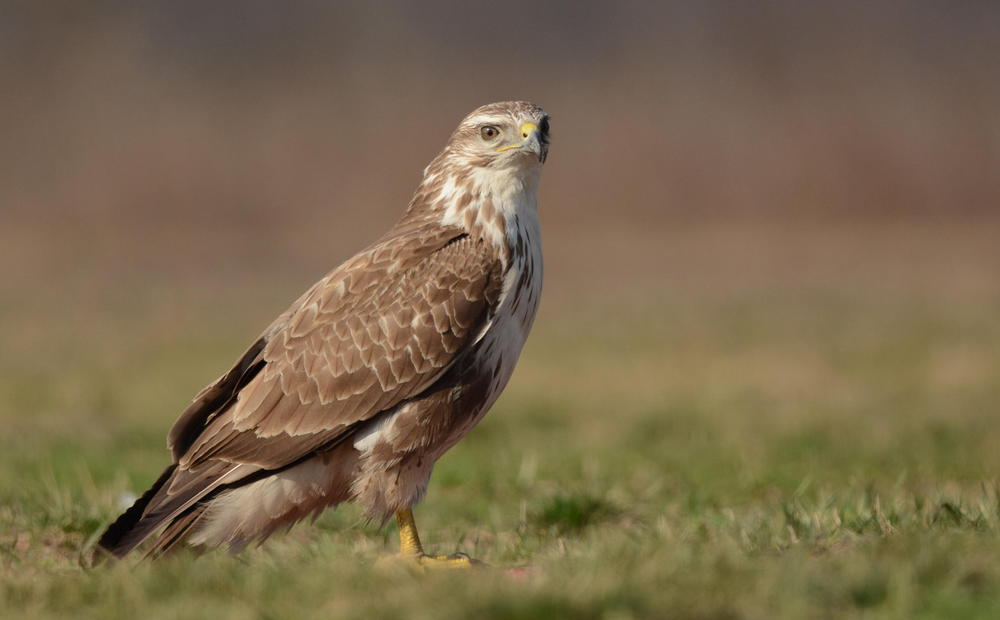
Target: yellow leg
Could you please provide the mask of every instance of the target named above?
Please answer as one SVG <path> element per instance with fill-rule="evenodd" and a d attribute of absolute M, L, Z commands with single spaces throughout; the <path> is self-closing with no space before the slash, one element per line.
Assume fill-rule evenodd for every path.
<path fill-rule="evenodd" d="M 431 568 L 468 568 L 480 563 L 464 554 L 434 556 L 426 554 L 423 549 L 411 509 L 397 511 L 396 516 L 400 538 L 400 558 L 406 561 L 413 562 L 420 567 Z"/>

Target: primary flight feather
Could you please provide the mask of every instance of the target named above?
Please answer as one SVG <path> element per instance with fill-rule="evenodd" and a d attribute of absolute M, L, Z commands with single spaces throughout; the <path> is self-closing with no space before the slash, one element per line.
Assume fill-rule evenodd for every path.
<path fill-rule="evenodd" d="M 120 558 L 158 533 L 147 553 L 160 554 L 181 543 L 237 549 L 345 500 L 359 503 L 370 517 L 383 521 L 395 514 L 400 525 L 401 553 L 422 563 L 466 564 L 467 557 L 427 557 L 420 544 L 410 509 L 423 497 L 434 462 L 480 420 L 506 386 L 534 319 L 542 284 L 541 240 L 537 212 L 537 188 L 549 141 L 549 116 L 538 106 L 525 102 L 502 102 L 479 107 L 462 121 L 441 153 L 432 161 L 402 218 L 380 239 L 326 275 L 277 318 L 224 376 L 204 389 L 175 423 L 167 439 L 174 460 L 149 490 L 102 535 L 98 547 Z"/>

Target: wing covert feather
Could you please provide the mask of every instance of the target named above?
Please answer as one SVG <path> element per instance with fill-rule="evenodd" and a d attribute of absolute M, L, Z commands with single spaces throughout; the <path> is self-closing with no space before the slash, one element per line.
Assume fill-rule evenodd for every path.
<path fill-rule="evenodd" d="M 252 463 L 265 468 L 281 467 L 338 438 L 349 427 L 424 391 L 446 371 L 489 321 L 502 285 L 503 267 L 496 253 L 484 242 L 471 239 L 459 230 L 436 227 L 424 233 L 389 236 L 329 274 L 293 305 L 256 354 L 263 367 L 239 391 L 230 407 L 209 420 L 180 460 L 181 467 L 193 468 L 210 459 Z"/>

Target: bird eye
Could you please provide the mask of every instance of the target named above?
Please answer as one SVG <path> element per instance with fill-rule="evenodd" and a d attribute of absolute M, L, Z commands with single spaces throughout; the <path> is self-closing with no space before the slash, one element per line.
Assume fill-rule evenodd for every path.
<path fill-rule="evenodd" d="M 495 126 L 485 125 L 481 127 L 480 134 L 483 140 L 489 141 L 495 139 L 500 133 L 499 129 Z"/>

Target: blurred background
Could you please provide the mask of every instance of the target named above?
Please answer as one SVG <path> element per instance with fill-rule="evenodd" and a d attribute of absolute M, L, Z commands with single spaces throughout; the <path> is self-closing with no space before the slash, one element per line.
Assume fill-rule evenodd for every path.
<path fill-rule="evenodd" d="M 528 98 L 552 113 L 553 145 L 543 178 L 541 215 L 545 240 L 546 288 L 534 334 L 499 411 L 440 464 L 457 487 L 432 483 L 431 497 L 458 511 L 469 491 L 456 483 L 500 474 L 488 454 L 541 481 L 528 492 L 510 481 L 510 502 L 545 505 L 559 483 L 651 520 L 665 502 L 686 501 L 692 510 L 786 496 L 812 484 L 840 490 L 885 482 L 916 493 L 926 484 L 970 485 L 1000 469 L 995 419 L 1000 369 L 1000 2 L 621 1 L 617 2 L 213 2 L 136 0 L 129 2 L 3 2 L 0 15 L 0 409 L 4 471 L 71 480 L 81 465 L 100 489 L 140 491 L 167 461 L 162 435 L 194 392 L 225 369 L 266 324 L 321 275 L 380 235 L 401 214 L 422 172 L 462 116 L 487 101 Z M 105 498 L 96 514 L 67 530 L 84 537 L 117 509 Z M 28 503 L 22 476 L 0 476 L 0 492 Z M 490 512 L 500 531 L 518 516 Z"/>
<path fill-rule="evenodd" d="M 391 224 L 406 204 L 425 164 L 435 155 L 458 120 L 475 106 L 495 100 L 530 98 L 552 113 L 556 142 L 544 180 L 543 211 L 548 263 L 547 302 L 562 296 L 607 298 L 608 286 L 667 296 L 688 285 L 725 289 L 758 281 L 819 285 L 830 279 L 855 279 L 883 288 L 937 276 L 934 287 L 994 286 L 996 270 L 995 216 L 1000 202 L 1000 6 L 993 2 L 713 2 L 506 2 L 501 6 L 455 2 L 238 2 L 4 3 L 0 32 L 0 133 L 0 232 L 10 293 L 46 280 L 58 295 L 72 282 L 83 296 L 126 278 L 231 287 L 232 279 L 295 278 L 283 294 L 301 288 Z"/>

